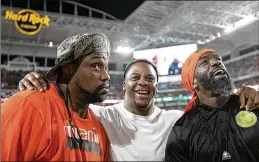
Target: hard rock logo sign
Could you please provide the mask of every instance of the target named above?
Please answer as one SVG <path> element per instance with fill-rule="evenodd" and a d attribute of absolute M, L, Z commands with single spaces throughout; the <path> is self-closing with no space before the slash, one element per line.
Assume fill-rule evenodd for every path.
<path fill-rule="evenodd" d="M 17 30 L 26 35 L 34 35 L 38 33 L 42 28 L 43 24 L 44 25 L 47 27 L 49 26 L 50 22 L 50 18 L 47 16 L 45 16 L 41 17 L 38 13 L 33 10 L 29 9 L 25 9 L 21 10 L 17 13 L 11 10 L 6 10 L 5 13 L 5 19 L 8 20 L 14 21 Z"/>

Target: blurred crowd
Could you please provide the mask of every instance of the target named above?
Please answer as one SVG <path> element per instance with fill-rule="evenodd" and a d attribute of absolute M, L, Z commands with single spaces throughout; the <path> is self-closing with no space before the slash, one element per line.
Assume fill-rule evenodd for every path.
<path fill-rule="evenodd" d="M 18 84 L 19 82 L 23 77 L 24 76 L 29 72 L 27 71 L 21 71 L 23 70 L 15 71 L 10 71 L 6 69 L 2 68 L 1 69 L 1 89 L 16 89 L 18 88 Z"/>
<path fill-rule="evenodd" d="M 259 72 L 259 54 L 257 55 L 245 57 L 244 58 L 237 61 L 231 62 L 230 63 L 226 63 L 225 65 L 232 78 L 232 79 L 236 79 L 236 78 L 248 75 Z"/>
<path fill-rule="evenodd" d="M 225 65 L 230 74 L 232 78 L 233 79 L 237 79 L 237 78 L 253 74 L 257 72 L 258 74 L 259 70 L 259 54 L 257 55 L 247 56 L 241 59 L 239 59 L 233 62 L 233 61 L 226 62 Z M 23 70 L 15 71 L 10 71 L 6 69 L 1 69 L 1 81 L 2 85 L 1 86 L 2 90 L 12 90 L 16 91 L 18 88 L 18 84 L 21 79 L 29 72 L 27 71 L 21 71 Z M 107 99 L 122 99 L 123 97 L 123 92 L 122 87 L 123 79 L 124 81 L 123 75 L 113 74 L 111 75 L 110 90 Z M 184 89 L 183 85 L 181 84 L 174 84 L 170 82 L 166 82 L 168 83 L 159 83 L 158 86 L 158 90 L 164 91 L 162 90 L 179 89 Z M 161 94 L 157 94 L 157 97 L 162 97 L 178 95 L 171 92 L 167 92 L 169 93 Z M 253 83 L 253 79 L 248 81 L 252 84 Z M 254 80 L 254 84 L 258 84 L 258 82 Z M 238 86 L 242 86 L 239 82 Z M 181 92 L 181 94 L 184 94 L 186 92 Z M 9 91 L 8 91 L 10 95 L 12 93 Z M 2 93 L 1 96 L 3 97 Z"/>
<path fill-rule="evenodd" d="M 16 71 L 12 71 L 2 68 L 1 69 L 1 87 L 2 91 L 1 98 L 5 98 L 17 92 L 18 88 L 19 81 L 30 71 L 21 71 L 23 70 Z M 110 90 L 109 95 L 108 93 L 107 99 L 119 99 L 123 98 L 122 84 L 123 82 L 123 75 L 111 75 Z M 40 73 L 44 73 L 44 71 L 39 71 Z"/>

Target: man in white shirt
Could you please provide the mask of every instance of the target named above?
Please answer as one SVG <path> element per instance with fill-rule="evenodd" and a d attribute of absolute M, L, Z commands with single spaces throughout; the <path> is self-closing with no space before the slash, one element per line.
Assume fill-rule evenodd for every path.
<path fill-rule="evenodd" d="M 135 60 L 129 64 L 125 70 L 124 75 L 125 80 L 123 84 L 123 88 L 125 95 L 124 102 L 110 106 L 103 107 L 99 106 L 92 106 L 91 108 L 94 113 L 99 119 L 103 125 L 110 141 L 110 152 L 111 160 L 116 161 L 163 161 L 165 156 L 166 142 L 172 127 L 178 119 L 182 116 L 183 112 L 178 110 L 173 110 L 167 111 L 154 106 L 154 99 L 157 88 L 158 75 L 156 67 L 150 62 L 141 58 L 140 60 Z M 22 79 L 19 85 L 20 89 L 28 88 L 33 89 L 33 85 L 38 90 L 42 89 L 46 83 L 41 75 L 35 72 L 31 72 Z M 248 93 L 245 94 L 248 96 L 255 90 L 248 89 Z"/>
<path fill-rule="evenodd" d="M 182 116 L 183 112 L 178 110 L 174 110 L 166 111 L 154 106 L 154 99 L 157 88 L 157 84 L 158 76 L 156 67 L 153 64 L 146 60 L 134 60 L 127 68 L 124 75 L 125 79 L 123 85 L 123 89 L 125 93 L 125 97 L 123 102 L 112 106 L 108 106 L 105 108 L 91 108 L 99 118 L 105 129 L 110 141 L 112 159 L 118 161 L 123 161 L 127 160 L 132 161 L 162 161 L 164 158 L 166 143 L 171 128 L 178 119 Z"/>

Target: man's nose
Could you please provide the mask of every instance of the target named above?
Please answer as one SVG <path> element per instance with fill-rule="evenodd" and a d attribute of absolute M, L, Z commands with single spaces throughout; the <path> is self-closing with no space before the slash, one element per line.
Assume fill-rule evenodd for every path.
<path fill-rule="evenodd" d="M 221 66 L 221 61 L 217 59 L 211 59 L 211 66 L 213 67 L 217 66 Z"/>
<path fill-rule="evenodd" d="M 138 84 L 142 86 L 146 86 L 148 84 L 146 80 L 143 78 L 141 78 L 138 83 Z"/>
<path fill-rule="evenodd" d="M 110 80 L 110 76 L 108 70 L 104 70 L 102 74 L 101 79 L 103 81 L 109 81 Z"/>

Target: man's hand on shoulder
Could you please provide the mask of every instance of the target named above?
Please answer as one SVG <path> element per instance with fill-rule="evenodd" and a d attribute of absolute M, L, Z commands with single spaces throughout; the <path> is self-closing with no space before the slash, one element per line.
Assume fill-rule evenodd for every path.
<path fill-rule="evenodd" d="M 256 91 L 255 89 L 248 87 L 243 87 L 239 93 L 238 93 L 240 100 L 240 104 L 241 104 L 240 108 L 246 108 L 246 110 L 252 109 L 259 108 L 259 91 Z"/>
<path fill-rule="evenodd" d="M 19 83 L 19 87 L 20 91 L 22 91 L 26 89 L 33 90 L 34 90 L 34 89 L 39 91 L 42 92 L 47 89 L 48 85 L 49 86 L 47 81 L 48 80 L 44 79 L 43 75 L 38 72 L 31 72 L 26 75 L 25 76 Z"/>

